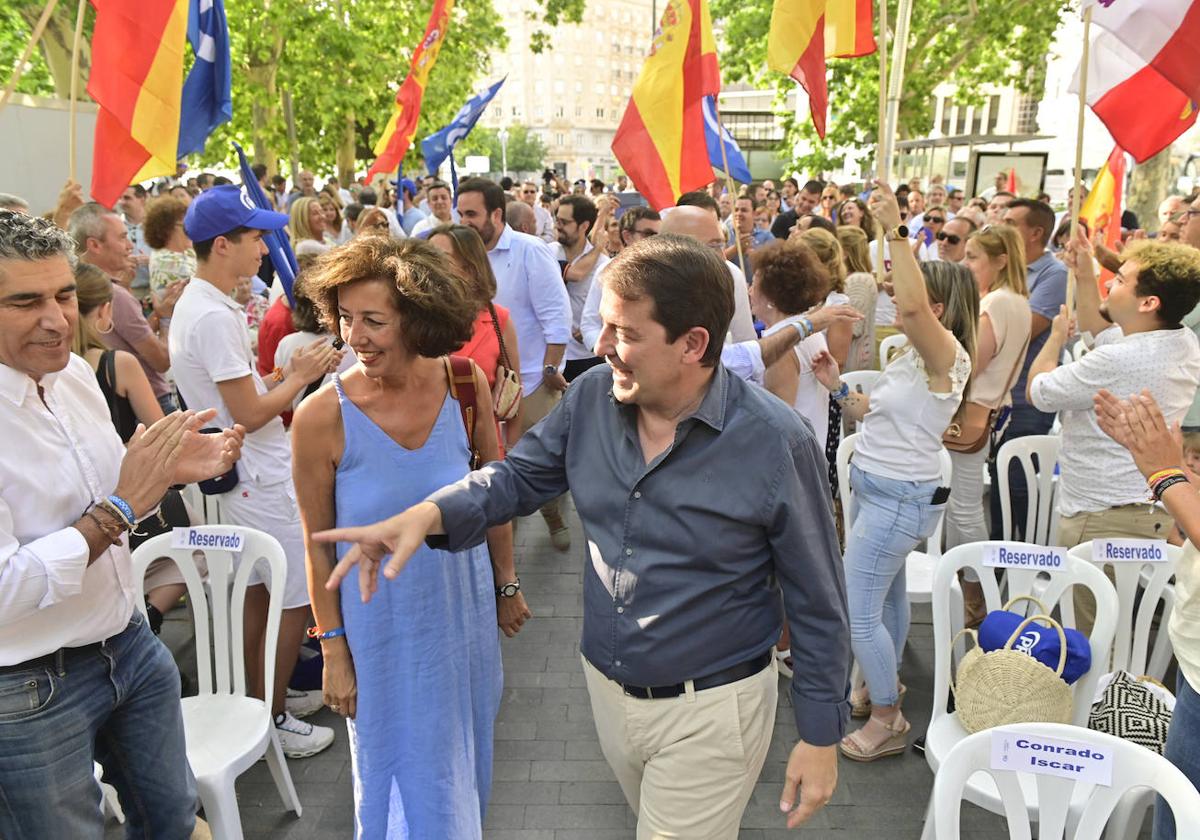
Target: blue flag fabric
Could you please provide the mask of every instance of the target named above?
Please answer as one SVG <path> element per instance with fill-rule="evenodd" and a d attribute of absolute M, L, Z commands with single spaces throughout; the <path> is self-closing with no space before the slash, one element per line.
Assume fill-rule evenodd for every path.
<path fill-rule="evenodd" d="M 178 157 L 182 158 L 189 154 L 202 152 L 209 136 L 215 128 L 232 119 L 231 78 L 231 62 L 228 30 L 223 0 L 191 0 L 188 27 L 188 38 L 196 58 L 182 89 L 178 151 Z"/>
<path fill-rule="evenodd" d="M 452 154 L 454 146 L 470 132 L 504 82 L 503 78 L 487 89 L 475 95 L 462 106 L 450 123 L 434 134 L 422 140 L 421 147 L 428 171 L 434 175 L 448 156 Z"/>
<path fill-rule="evenodd" d="M 293 287 L 298 270 L 298 264 L 290 243 L 284 231 L 280 230 L 264 231 L 263 242 L 267 245 L 269 255 L 283 291 L 290 305 L 294 305 Z M 241 146 L 234 141 L 233 145 L 237 152 L 243 184 L 246 193 L 259 209 L 274 211 L 254 174 Z"/>
<path fill-rule="evenodd" d="M 703 106 L 706 142 L 710 162 L 714 169 L 724 172 L 725 168 L 721 145 L 723 140 L 730 170 L 729 175 L 735 180 L 742 183 L 749 183 L 753 180 L 743 153 L 730 133 L 718 122 L 715 97 L 708 96 L 703 99 Z"/>

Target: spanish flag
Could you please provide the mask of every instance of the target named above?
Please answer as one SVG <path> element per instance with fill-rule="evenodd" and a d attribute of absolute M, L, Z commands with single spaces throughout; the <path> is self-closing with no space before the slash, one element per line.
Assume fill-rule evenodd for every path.
<path fill-rule="evenodd" d="M 367 174 L 368 183 L 379 173 L 392 173 L 398 170 L 416 132 L 423 95 L 449 25 L 454 0 L 435 0 L 423 38 L 413 53 L 410 71 L 397 94 L 393 113 L 382 135 L 375 145 L 373 150 L 377 158 Z"/>
<path fill-rule="evenodd" d="M 1121 220 L 1123 209 L 1123 187 L 1126 171 L 1125 150 L 1116 145 L 1098 175 L 1079 212 L 1080 220 L 1087 223 L 1089 236 L 1093 238 L 1102 233 L 1105 246 L 1112 251 L 1117 251 L 1121 241 Z M 1114 275 L 1105 268 L 1099 278 L 1101 296 L 1107 297 L 1107 281 Z"/>
<path fill-rule="evenodd" d="M 88 93 L 100 105 L 94 137 L 92 198 L 110 208 L 129 185 L 158 176 L 175 174 L 179 132 L 184 56 L 190 4 L 187 0 L 91 0 L 96 12 Z"/>
<path fill-rule="evenodd" d="M 873 18 L 874 4 L 873 0 L 827 0 L 825 16 L 825 45 L 826 57 L 850 58 L 864 56 L 875 52 L 877 47 L 874 35 L 874 23 Z"/>
<path fill-rule="evenodd" d="M 720 77 L 712 26 L 706 0 L 670 0 L 654 35 L 651 50 L 642 67 L 612 145 L 613 153 L 634 185 L 657 211 L 674 205 L 679 195 L 711 183 L 714 177 L 707 150 L 704 110 L 704 97 L 720 93 Z"/>
<path fill-rule="evenodd" d="M 768 35 L 768 66 L 772 69 L 787 74 L 800 83 L 809 96 L 810 112 L 818 136 L 823 139 L 825 135 L 828 98 L 826 75 L 826 22 L 827 0 L 775 0 Z"/>

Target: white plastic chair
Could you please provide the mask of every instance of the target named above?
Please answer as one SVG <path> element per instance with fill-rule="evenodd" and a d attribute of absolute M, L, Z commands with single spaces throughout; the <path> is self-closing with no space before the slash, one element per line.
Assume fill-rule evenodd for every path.
<path fill-rule="evenodd" d="M 1107 562 L 1094 560 L 1091 541 L 1069 549 L 1071 555 L 1102 569 L 1107 565 L 1113 569 L 1119 606 L 1111 660 L 1106 667 L 1107 671 L 1124 670 L 1136 676 L 1146 674 L 1162 682 L 1173 651 L 1167 629 L 1175 603 L 1175 592 L 1171 583 L 1182 552 L 1181 547 L 1166 545 L 1166 562 L 1141 564 L 1134 562 Z M 1112 840 L 1134 840 L 1153 803 L 1153 791 L 1134 791 L 1122 800 L 1115 810 L 1106 835 Z M 1152 648 L 1150 641 L 1153 618 L 1160 600 L 1164 604 L 1161 620 Z M 1068 599 L 1063 605 L 1064 620 L 1073 620 L 1073 606 Z"/>
<path fill-rule="evenodd" d="M 848 386 L 850 393 L 859 393 L 869 397 L 881 373 L 875 370 L 859 370 L 841 374 L 841 380 Z M 852 432 L 857 424 L 843 418 L 843 425 L 847 430 L 847 434 Z"/>
<path fill-rule="evenodd" d="M 1044 546 L 1053 545 L 1057 535 L 1056 490 L 1058 477 L 1054 474 L 1062 439 L 1055 435 L 1031 435 L 1008 440 L 1000 449 L 996 456 L 997 478 L 996 490 L 1000 495 L 1003 537 L 1010 540 L 1014 538 L 1013 519 L 1009 482 L 1009 466 L 1012 459 L 1017 459 L 1024 474 L 1028 497 L 1024 535 L 1025 541 Z M 1037 456 L 1037 467 L 1033 461 L 1033 456 Z"/>
<path fill-rule="evenodd" d="M 265 755 L 272 776 L 286 807 L 300 817 L 302 810 L 272 720 L 269 703 L 247 695 L 246 688 L 242 617 L 250 574 L 257 563 L 266 563 L 270 570 L 270 590 L 264 656 L 265 697 L 272 698 L 275 660 L 282 609 L 286 562 L 283 549 L 275 538 L 250 528 L 227 526 L 200 526 L 198 532 L 242 533 L 245 545 L 239 561 L 229 551 L 204 549 L 208 570 L 207 595 L 189 549 L 172 549 L 170 533 L 149 539 L 133 552 L 133 572 L 137 588 L 135 600 L 144 613 L 144 575 L 152 559 L 169 556 L 179 566 L 186 583 L 194 618 L 199 696 L 182 698 L 187 754 L 212 833 L 216 840 L 240 840 L 243 836 L 234 783 L 237 777 Z M 209 598 L 211 602 L 213 646 L 209 648 Z"/>
<path fill-rule="evenodd" d="M 1112 756 L 1112 786 L 1095 785 L 1059 777 L 991 769 L 991 730 L 968 735 L 948 753 L 935 778 L 932 799 L 937 840 L 959 840 L 961 800 L 969 797 L 970 786 L 978 783 L 980 773 L 987 774 L 989 785 L 998 789 L 1011 840 L 1030 840 L 1032 834 L 1025 790 L 1035 787 L 1040 807 L 1036 816 L 1038 840 L 1099 840 L 1114 810 L 1125 795 L 1140 788 L 1162 795 L 1171 807 L 1177 827 L 1200 824 L 1200 794 L 1183 773 L 1164 758 L 1144 748 L 1103 733 L 1061 724 L 1040 723 L 1001 728 L 1012 729 L 1038 737 L 1085 742 Z"/>
<path fill-rule="evenodd" d="M 907 337 L 902 333 L 899 333 L 885 337 L 881 342 L 879 349 L 879 364 L 881 372 L 892 361 L 892 357 L 908 343 Z"/>
<path fill-rule="evenodd" d="M 960 569 L 974 569 L 981 582 L 988 611 L 1001 609 L 1007 599 L 1020 595 L 1035 595 L 1046 609 L 1051 611 L 1073 597 L 1073 586 L 1083 586 L 1092 592 L 1097 604 L 1097 616 L 1089 638 L 1093 666 L 1073 684 L 1073 724 L 1082 727 L 1086 725 L 1098 682 L 1113 639 L 1118 602 L 1115 590 L 1103 573 L 1093 565 L 1068 554 L 1063 569 L 1051 571 L 1032 569 L 999 569 L 983 565 L 984 551 L 996 545 L 1038 547 L 1028 543 L 983 541 L 954 547 L 943 555 L 934 574 L 932 612 L 935 663 L 931 721 L 926 734 L 925 755 L 929 766 L 935 773 L 954 747 L 968 736 L 955 713 L 946 711 L 951 671 L 951 641 L 963 609 L 953 602 L 951 594 Z M 1004 813 L 1005 807 L 995 783 L 989 778 L 967 780 L 964 796 L 973 803 L 993 813 Z M 1037 820 L 1038 788 L 1030 779 L 1023 779 L 1021 785 L 1030 819 Z M 922 840 L 933 840 L 933 800 L 931 796 Z M 1019 611 L 1038 609 L 1026 601 L 1013 607 Z M 1001 593 L 1002 581 L 1008 591 Z"/>
<path fill-rule="evenodd" d="M 94 776 L 101 789 L 101 799 L 100 808 L 102 816 L 106 823 L 110 817 L 114 819 L 120 824 L 124 824 L 126 819 L 116 791 L 114 787 L 102 781 L 103 769 L 99 762 L 94 762 Z"/>

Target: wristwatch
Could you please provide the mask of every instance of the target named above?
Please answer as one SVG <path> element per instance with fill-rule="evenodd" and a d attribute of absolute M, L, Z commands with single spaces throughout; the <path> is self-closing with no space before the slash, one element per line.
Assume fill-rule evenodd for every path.
<path fill-rule="evenodd" d="M 885 238 L 891 241 L 908 240 L 910 233 L 909 228 L 904 224 L 902 223 L 888 231 Z"/>
<path fill-rule="evenodd" d="M 543 376 L 546 377 L 553 376 L 557 374 L 558 370 L 556 365 L 547 364 L 543 368 Z"/>
<path fill-rule="evenodd" d="M 521 589 L 519 577 L 513 582 L 496 587 L 496 596 L 510 598 L 515 596 Z"/>

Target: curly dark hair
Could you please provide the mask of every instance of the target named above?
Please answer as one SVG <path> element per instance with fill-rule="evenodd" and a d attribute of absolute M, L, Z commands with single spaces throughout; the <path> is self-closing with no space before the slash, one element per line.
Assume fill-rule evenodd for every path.
<path fill-rule="evenodd" d="M 811 247 L 796 239 L 770 241 L 753 252 L 754 283 L 779 311 L 789 316 L 803 312 L 824 301 L 830 288 L 829 273 L 816 253 Z"/>
<path fill-rule="evenodd" d="M 383 236 L 358 237 L 320 256 L 304 276 L 303 290 L 314 302 L 325 326 L 338 335 L 338 294 L 340 288 L 358 282 L 376 280 L 386 283 L 390 291 L 393 305 L 400 316 L 403 341 L 410 351 L 425 357 L 437 358 L 457 350 L 471 337 L 477 310 L 475 302 L 463 283 L 455 277 L 448 260 L 436 247 L 421 239 L 394 240 Z"/>
<path fill-rule="evenodd" d="M 176 224 L 183 221 L 188 205 L 180 199 L 168 196 L 162 196 L 150 202 L 147 207 L 143 227 L 144 238 L 149 247 L 156 250 L 164 248 L 172 235 Z"/>

